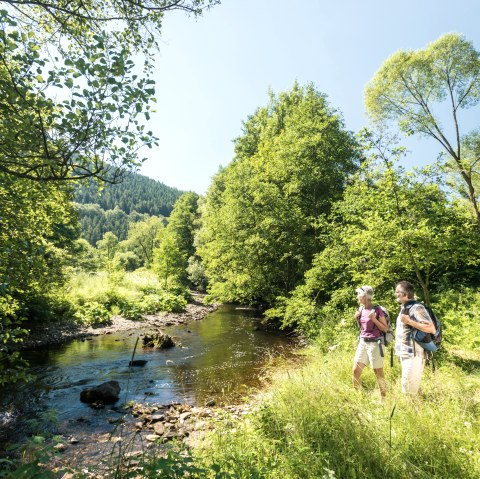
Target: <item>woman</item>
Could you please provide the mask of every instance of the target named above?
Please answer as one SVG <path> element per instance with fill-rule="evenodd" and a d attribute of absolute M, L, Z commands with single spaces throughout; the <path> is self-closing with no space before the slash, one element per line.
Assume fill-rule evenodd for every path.
<path fill-rule="evenodd" d="M 357 349 L 354 360 L 353 373 L 353 384 L 357 389 L 361 388 L 360 378 L 364 367 L 370 364 L 376 375 L 382 400 L 385 396 L 386 392 L 386 387 L 383 370 L 384 350 L 382 342 L 383 337 L 382 333 L 387 332 L 388 327 L 385 315 L 381 308 L 372 304 L 373 294 L 373 288 L 365 285 L 356 289 L 357 297 L 360 307 L 355 314 L 355 318 L 360 326 L 360 335 Z"/>

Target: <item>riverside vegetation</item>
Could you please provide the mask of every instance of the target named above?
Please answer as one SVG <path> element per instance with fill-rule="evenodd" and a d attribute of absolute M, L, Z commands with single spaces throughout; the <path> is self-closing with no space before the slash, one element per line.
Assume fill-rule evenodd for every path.
<path fill-rule="evenodd" d="M 41 13 L 55 11 L 57 2 L 34 2 L 17 10 L 1 10 L 1 97 L 9 107 L 4 114 L 11 126 L 0 131 L 0 198 L 2 227 L 0 231 L 0 384 L 29 379 L 12 344 L 24 341 L 27 326 L 53 324 L 61 318 L 88 324 L 106 324 L 115 313 L 134 319 L 158 310 L 181 310 L 187 304 L 189 288 L 206 290 L 208 301 L 239 303 L 259 308 L 269 322 L 294 329 L 312 342 L 301 367 L 284 366 L 243 421 L 228 417 L 191 452 L 179 444 L 126 470 L 121 458 L 112 457 L 104 477 L 275 478 L 479 477 L 480 473 L 479 323 L 480 307 L 480 219 L 478 206 L 480 142 L 479 128 L 449 137 L 448 131 L 463 131 L 459 113 L 480 103 L 480 53 L 459 34 L 447 34 L 417 52 L 400 52 L 388 59 L 366 88 L 366 106 L 373 123 L 355 135 L 346 129 L 341 115 L 314 86 L 295 83 L 289 91 L 274 94 L 244 122 L 243 134 L 235 140 L 234 160 L 216 174 L 205 197 L 188 192 L 179 197 L 168 219 L 152 214 L 122 216 L 121 237 L 111 230 L 82 236 L 70 184 L 93 178 L 100 182 L 117 182 L 139 165 L 138 148 L 156 141 L 144 128 L 137 115 L 148 115 L 154 92 L 150 75 L 161 18 L 171 8 L 200 14 L 217 1 L 153 2 L 147 15 L 141 3 L 106 1 L 101 11 L 91 8 L 85 16 L 67 14 L 87 7 L 84 2 L 71 2 L 49 20 L 60 23 L 54 30 Z M 400 278 L 413 282 L 425 302 L 433 305 L 443 322 L 445 349 L 438 357 L 436 371 L 425 374 L 423 395 L 411 402 L 399 395 L 398 366 L 387 370 L 389 389 L 387 403 L 377 405 L 373 377 L 366 375 L 363 393 L 350 388 L 350 371 L 355 339 L 355 286 L 368 283 L 376 289 L 376 299 L 394 312 L 393 286 Z M 442 152 L 437 162 L 408 172 L 401 165 L 406 152 L 393 129 L 409 134 L 434 137 Z M 22 457 L 4 459 L 2 474 L 7 477 L 55 477 L 39 447 L 46 438 L 36 435 Z M 132 73 L 134 48 L 146 54 L 144 78 Z M 55 104 L 48 92 L 61 85 L 72 97 Z M 437 104 L 452 111 L 451 123 L 432 114 Z M 50 53 L 53 38 L 63 62 L 56 65 Z M 112 26 L 103 14 L 105 8 L 122 21 Z M 39 74 L 50 69 L 47 79 Z"/>

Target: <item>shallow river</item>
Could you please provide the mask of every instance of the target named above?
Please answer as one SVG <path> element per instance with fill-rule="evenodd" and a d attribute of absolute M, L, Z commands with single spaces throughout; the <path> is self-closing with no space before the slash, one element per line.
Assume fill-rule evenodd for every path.
<path fill-rule="evenodd" d="M 25 353 L 31 364 L 31 372 L 37 377 L 33 383 L 0 390 L 0 442 L 13 439 L 19 432 L 28 433 L 48 428 L 51 422 L 61 429 L 61 425 L 85 422 L 90 429 L 101 424 L 107 412 L 93 410 L 79 400 L 80 392 L 84 389 L 113 379 L 120 383 L 121 391 L 119 405 L 132 400 L 144 402 L 165 404 L 175 402 L 202 405 L 212 399 L 218 404 L 234 400 L 260 384 L 262 371 L 269 357 L 280 354 L 287 354 L 293 347 L 292 341 L 282 334 L 260 331 L 258 327 L 260 321 L 252 312 L 222 305 L 217 311 L 211 313 L 203 320 L 163 328 L 164 332 L 172 336 L 177 346 L 166 350 L 147 350 L 142 348 L 140 339 L 134 358 L 148 361 L 144 367 L 128 367 L 136 341 L 142 330 L 93 337 L 86 340 L 75 340 L 67 344 Z"/>

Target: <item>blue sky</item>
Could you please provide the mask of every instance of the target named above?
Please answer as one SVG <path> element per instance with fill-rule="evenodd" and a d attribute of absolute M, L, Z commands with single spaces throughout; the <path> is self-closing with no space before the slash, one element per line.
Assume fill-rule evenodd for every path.
<path fill-rule="evenodd" d="M 142 152 L 148 158 L 140 173 L 181 189 L 204 194 L 220 165 L 227 165 L 233 158 L 233 139 L 241 134 L 242 122 L 259 107 L 267 104 L 269 87 L 275 92 L 289 90 L 296 79 L 302 84 L 313 82 L 319 91 L 326 93 L 332 106 L 342 111 L 348 130 L 357 131 L 367 124 L 363 103 L 363 88 L 387 57 L 399 49 L 419 49 L 448 32 L 462 33 L 480 50 L 480 2 L 476 0 L 405 0 L 398 2 L 383 0 L 295 0 L 225 0 L 198 20 L 179 13 L 170 13 L 165 16 L 161 45 L 156 64 L 157 110 L 147 125 L 160 139 L 159 146 Z M 406 146 L 412 151 L 405 166 L 430 162 L 436 158 L 439 149 L 433 142 L 408 139 Z"/>

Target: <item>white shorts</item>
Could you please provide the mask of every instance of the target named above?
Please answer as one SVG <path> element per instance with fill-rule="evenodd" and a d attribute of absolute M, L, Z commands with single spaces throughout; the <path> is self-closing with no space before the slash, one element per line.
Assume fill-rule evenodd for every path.
<path fill-rule="evenodd" d="M 402 369 L 402 392 L 406 394 L 415 395 L 418 393 L 420 386 L 425 363 L 425 353 L 423 348 L 417 344 L 415 348 L 415 356 L 410 358 L 400 358 Z"/>
<path fill-rule="evenodd" d="M 361 338 L 360 338 L 354 360 L 355 363 L 361 363 L 365 365 L 370 365 L 372 369 L 379 369 L 383 368 L 383 363 L 384 359 L 381 354 L 379 342 L 366 342 Z M 382 343 L 381 348 L 385 354 L 385 347 Z"/>

